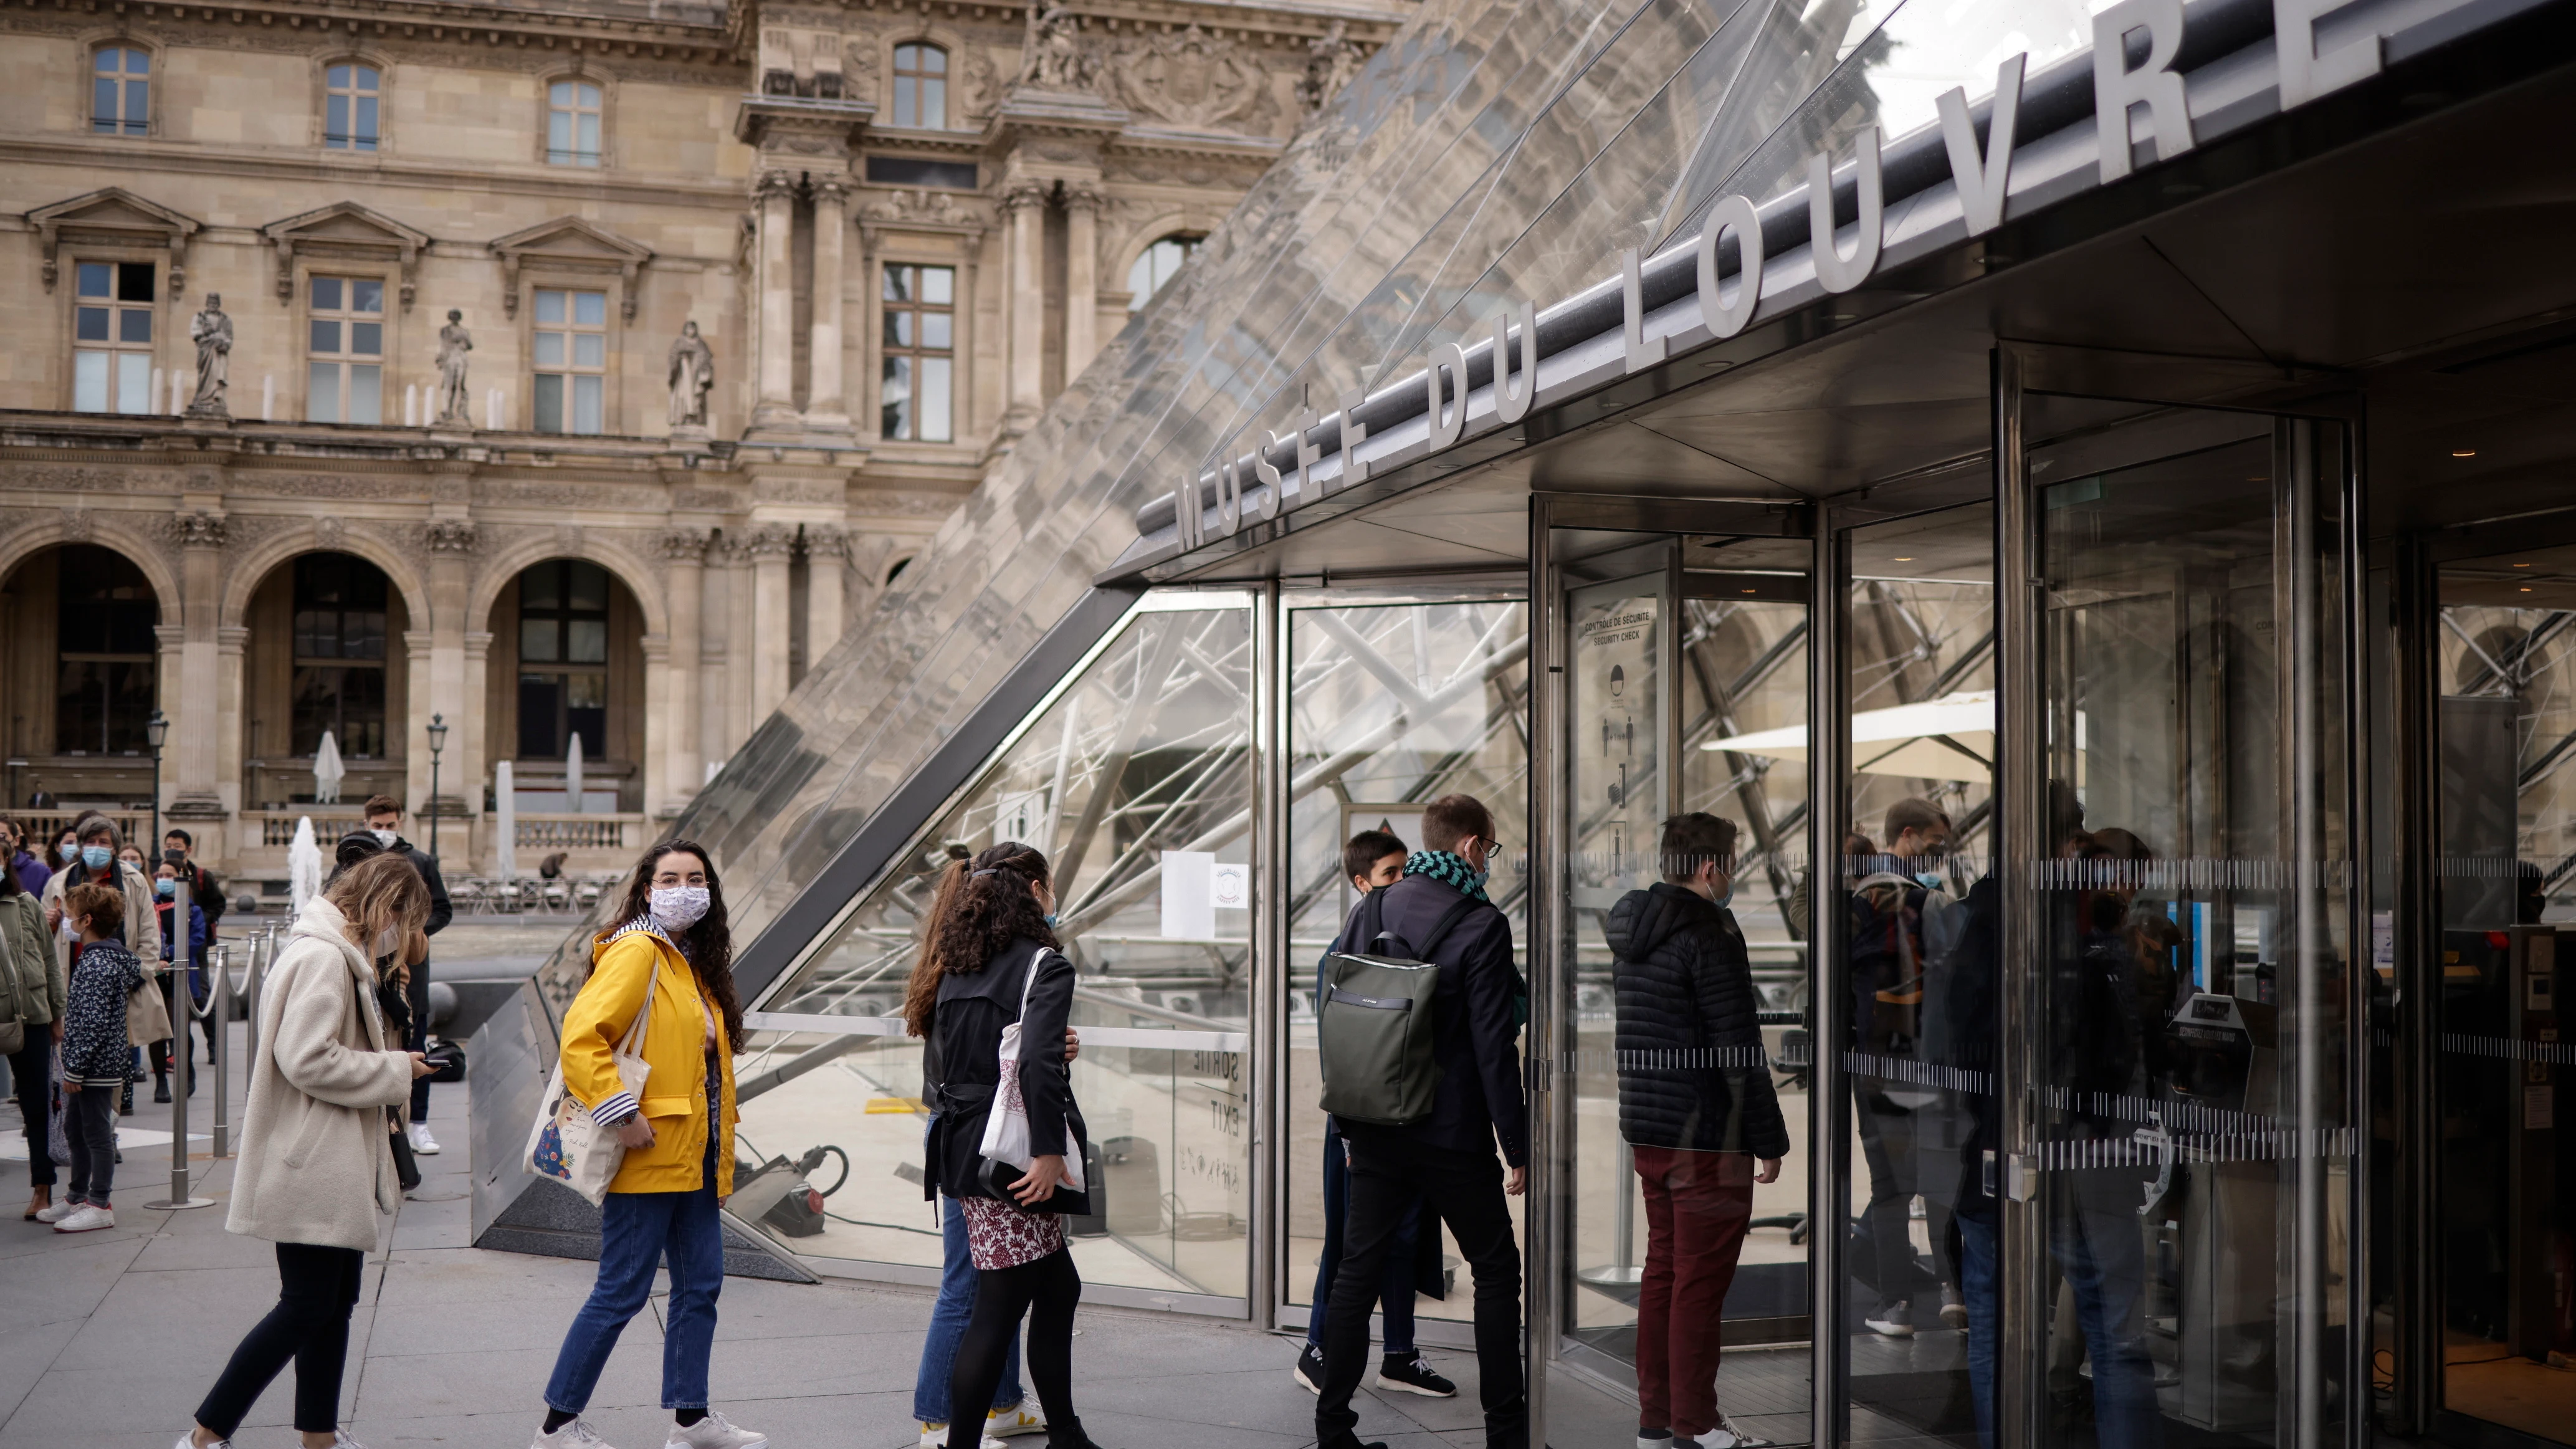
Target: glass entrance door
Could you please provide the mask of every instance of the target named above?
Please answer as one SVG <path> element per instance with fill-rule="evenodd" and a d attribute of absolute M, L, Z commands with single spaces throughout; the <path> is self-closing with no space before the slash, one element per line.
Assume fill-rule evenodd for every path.
<path fill-rule="evenodd" d="M 1806 928 L 1800 889 L 1807 867 L 1805 748 L 1808 541 L 1558 530 L 1547 570 L 1556 605 L 1548 645 L 1556 789 L 1539 794 L 1553 842 L 1545 943 L 1533 982 L 1540 1134 L 1535 1348 L 1547 1442 L 1561 1449 L 1630 1449 L 1644 1430 L 1710 1433 L 1717 1417 L 1777 1444 L 1808 1440 Z M 1662 943 L 1691 920 L 1717 941 L 1699 958 Z"/>
<path fill-rule="evenodd" d="M 1968 1279 L 1991 1241 L 2003 1312 L 1991 1346 L 1972 1330 L 1968 1364 L 2021 1442 L 2070 1449 L 2150 1449 L 2170 1443 L 2317 1446 L 2339 1441 L 2348 1403 L 2353 1119 L 2348 1031 L 2356 998 L 2346 635 L 2343 434 L 2333 422 L 2035 396 L 2017 400 L 2028 447 L 2004 500 L 2002 578 L 2024 580 L 2004 621 L 2006 818 L 2002 960 L 2033 963 L 2003 977 L 2001 1153 L 1990 1178 L 1995 1233 L 1965 1232 Z"/>
<path fill-rule="evenodd" d="M 2564 1144 L 2576 1102 L 2576 1048 L 2568 1044 L 2565 995 L 2576 988 L 2576 941 L 2564 923 L 2576 861 L 2576 661 L 2567 648 L 2576 619 L 2576 549 L 2561 545 L 2452 561 L 2439 570 L 2430 649 L 2436 705 L 2439 957 L 2417 973 L 2435 1010 L 2432 1088 L 2435 1132 L 2425 1157 L 2434 1182 L 2439 1369 L 2437 1432 L 2454 1442 L 2493 1442 L 2492 1425 L 2541 1441 L 2576 1444 L 2576 1292 L 2576 1153 Z"/>

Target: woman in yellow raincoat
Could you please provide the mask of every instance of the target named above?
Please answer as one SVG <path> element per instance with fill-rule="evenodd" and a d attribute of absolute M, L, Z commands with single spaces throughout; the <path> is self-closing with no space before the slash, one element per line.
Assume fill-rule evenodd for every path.
<path fill-rule="evenodd" d="M 593 942 L 593 973 L 565 1014 L 560 1054 L 566 1089 L 600 1124 L 617 1127 L 626 1152 L 603 1205 L 600 1268 L 593 1291 L 569 1329 L 545 1393 L 548 1412 L 533 1449 L 606 1449 L 605 1442 L 581 1415 L 623 1327 L 648 1302 L 657 1266 L 667 1260 L 671 1283 L 664 1351 L 663 1404 L 676 1418 L 666 1449 L 766 1449 L 767 1437 L 731 1424 L 709 1408 L 708 1365 L 723 1271 L 723 1237 L 718 1209 L 732 1191 L 734 1126 L 737 1116 L 732 1061 L 744 1038 L 742 1012 L 731 972 L 731 943 L 720 883 L 704 849 L 690 841 L 673 840 L 651 846 L 631 874 L 620 922 Z M 649 990 L 651 1009 L 641 1048 L 651 1071 L 639 1094 L 627 1090 L 614 1063 L 616 1049 L 645 1005 Z"/>

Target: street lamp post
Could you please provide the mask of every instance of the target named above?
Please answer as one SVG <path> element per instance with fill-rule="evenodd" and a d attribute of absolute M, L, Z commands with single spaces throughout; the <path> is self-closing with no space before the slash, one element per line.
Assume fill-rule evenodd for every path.
<path fill-rule="evenodd" d="M 146 852 L 147 859 L 158 861 L 162 837 L 160 822 L 163 753 L 168 731 L 168 722 L 162 710 L 155 709 L 146 723 L 146 734 L 153 760 L 153 778 L 151 812 L 152 826 L 150 847 Z"/>
<path fill-rule="evenodd" d="M 448 730 L 443 721 L 443 714 L 434 713 L 427 732 L 433 759 L 432 785 L 429 804 L 429 817 L 430 857 L 434 866 L 439 857 L 438 817 L 440 758 Z"/>

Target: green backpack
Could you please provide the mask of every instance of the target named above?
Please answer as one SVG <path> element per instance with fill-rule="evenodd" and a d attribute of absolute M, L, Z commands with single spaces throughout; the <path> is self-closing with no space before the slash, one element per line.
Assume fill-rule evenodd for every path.
<path fill-rule="evenodd" d="M 1393 947 L 1382 954 L 1333 953 L 1326 964 L 1324 996 L 1318 1002 L 1318 1037 L 1323 1109 L 1338 1118 L 1377 1125 L 1404 1126 L 1430 1117 L 1441 1072 L 1434 1055 L 1435 1011 L 1440 968 L 1424 960 L 1479 901 L 1464 896 L 1440 918 L 1418 950 L 1383 929 L 1383 891 L 1366 897 L 1359 910 L 1361 943 Z"/>

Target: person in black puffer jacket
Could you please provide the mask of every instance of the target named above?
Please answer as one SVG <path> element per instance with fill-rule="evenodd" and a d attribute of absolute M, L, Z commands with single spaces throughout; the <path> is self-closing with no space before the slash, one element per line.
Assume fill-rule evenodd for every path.
<path fill-rule="evenodd" d="M 1635 1338 L 1641 1443 L 1670 1439 L 1677 1448 L 1732 1449 L 1751 1440 L 1721 1412 L 1716 1401 L 1721 1312 L 1751 1218 L 1754 1185 L 1775 1181 L 1790 1144 L 1762 1044 L 1746 947 L 1725 902 L 1731 893 L 1736 827 L 1726 820 L 1695 811 L 1664 822 L 1659 853 L 1664 880 L 1624 896 L 1611 910 L 1605 931 L 1615 959 L 1620 1125 L 1643 1185 L 1650 1231 Z"/>

